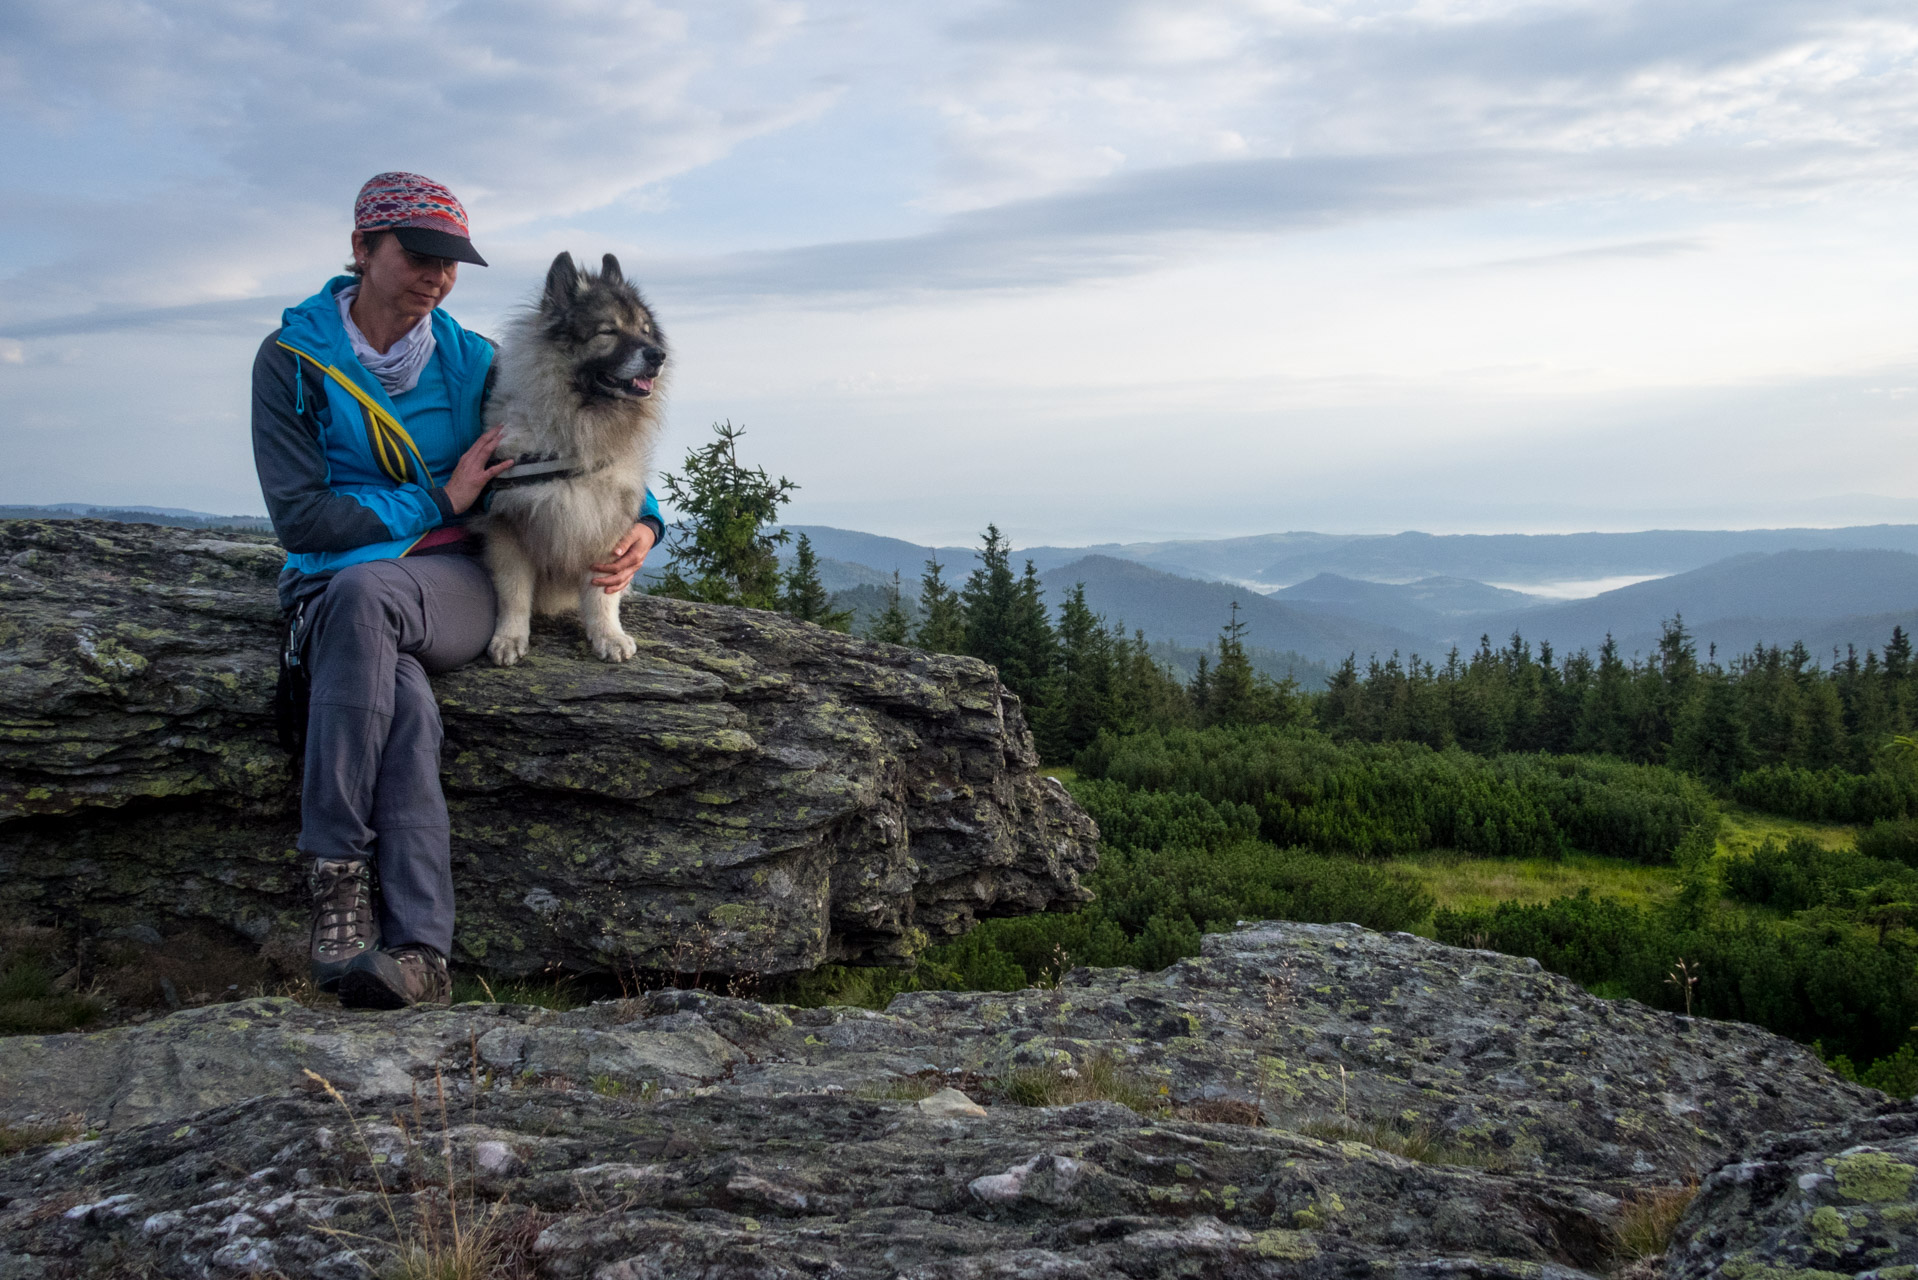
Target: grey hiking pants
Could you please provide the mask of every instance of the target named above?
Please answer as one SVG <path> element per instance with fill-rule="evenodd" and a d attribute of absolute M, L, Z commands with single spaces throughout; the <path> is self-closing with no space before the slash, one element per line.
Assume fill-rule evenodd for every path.
<path fill-rule="evenodd" d="M 448 814 L 440 780 L 441 720 L 427 677 L 465 664 L 483 653 L 493 631 L 497 604 L 489 575 L 479 559 L 458 553 L 355 564 L 337 573 L 308 607 L 310 628 L 304 649 L 311 685 L 299 848 L 315 858 L 370 858 L 378 874 L 382 946 L 425 943 L 446 956 L 451 950 L 454 915 Z"/>

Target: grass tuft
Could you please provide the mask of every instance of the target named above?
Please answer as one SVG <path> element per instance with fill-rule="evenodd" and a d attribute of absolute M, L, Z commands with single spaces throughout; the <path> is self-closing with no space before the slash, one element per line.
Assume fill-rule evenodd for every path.
<path fill-rule="evenodd" d="M 569 974 L 545 980 L 535 978 L 504 980 L 492 985 L 482 974 L 454 974 L 452 999 L 454 1004 L 473 1003 L 528 1005 L 559 1011 L 577 1009 L 591 1003 L 591 996 L 580 989 L 578 981 Z"/>
<path fill-rule="evenodd" d="M 1142 1115 L 1159 1116 L 1169 1110 L 1166 1087 L 1147 1082 L 1110 1055 L 1097 1055 L 1075 1066 L 1060 1067 L 1048 1065 L 1016 1068 L 997 1082 L 997 1092 L 1013 1105 L 1036 1107 L 1062 1106 L 1091 1101 L 1114 1101 Z"/>
<path fill-rule="evenodd" d="M 930 1096 L 947 1086 L 945 1080 L 935 1072 L 919 1075 L 892 1078 L 886 1081 L 859 1086 L 854 1091 L 854 1096 L 870 1101 L 915 1102 Z"/>
<path fill-rule="evenodd" d="M 38 956 L 22 955 L 8 960 L 0 970 L 0 1034 L 51 1034 L 78 1029 L 96 1020 L 103 1011 L 103 1004 L 91 995 L 55 990 L 54 981 Z"/>
<path fill-rule="evenodd" d="M 379 1273 L 387 1280 L 510 1280 L 532 1275 L 531 1247 L 543 1218 L 532 1211 L 514 1212 L 502 1201 L 482 1209 L 470 1184 L 463 1192 L 458 1184 L 444 1081 L 435 1073 L 440 1125 L 438 1157 L 444 1180 L 415 1181 L 409 1196 L 402 1187 L 388 1187 L 359 1120 L 343 1094 L 329 1080 L 308 1069 L 302 1073 L 343 1109 L 358 1147 L 374 1177 L 380 1202 L 395 1238 L 391 1244 L 357 1233 L 320 1226 L 323 1233 L 385 1246 L 392 1254 Z M 425 1124 L 416 1093 L 412 1128 L 398 1111 L 391 1118 L 406 1142 L 408 1171 L 430 1168 L 433 1154 L 424 1146 Z M 401 1196 L 414 1208 L 411 1218 L 403 1222 L 395 1205 Z"/>
<path fill-rule="evenodd" d="M 50 1144 L 71 1142 L 84 1136 L 86 1131 L 84 1118 L 75 1113 L 53 1123 L 12 1125 L 0 1121 L 0 1156 L 9 1156 L 31 1148 Z"/>
<path fill-rule="evenodd" d="M 1611 1227 L 1614 1249 L 1623 1260 L 1631 1261 L 1662 1256 L 1669 1247 L 1679 1221 L 1698 1193 L 1699 1183 L 1693 1182 L 1684 1186 L 1640 1191 L 1627 1200 Z"/>
<path fill-rule="evenodd" d="M 1186 1104 L 1175 1108 L 1175 1115 L 1181 1119 L 1210 1123 L 1232 1124 L 1250 1127 L 1261 1127 L 1265 1123 L 1262 1109 L 1255 1103 L 1237 1099 L 1212 1099 Z"/>

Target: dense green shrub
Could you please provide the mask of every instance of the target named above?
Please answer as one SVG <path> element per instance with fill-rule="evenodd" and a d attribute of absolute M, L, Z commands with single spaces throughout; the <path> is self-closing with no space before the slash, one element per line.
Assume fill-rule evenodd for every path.
<path fill-rule="evenodd" d="M 1867 774 L 1850 773 L 1836 768 L 1815 770 L 1778 764 L 1741 773 L 1732 788 L 1733 798 L 1742 804 L 1765 811 L 1812 821 L 1866 823 L 1912 816 L 1918 796 L 1918 781 L 1907 771 L 1880 770 Z"/>
<path fill-rule="evenodd" d="M 1820 906 L 1852 904 L 1859 893 L 1883 884 L 1903 886 L 1907 898 L 1918 898 L 1918 873 L 1904 865 L 1865 855 L 1853 849 L 1827 849 L 1806 837 L 1795 837 L 1784 843 L 1768 840 L 1749 855 L 1729 859 L 1722 868 L 1726 890 L 1734 898 L 1786 912 L 1797 912 Z"/>
<path fill-rule="evenodd" d="M 1906 819 L 1881 819 L 1859 835 L 1856 842 L 1858 852 L 1869 857 L 1902 863 L 1911 866 L 1918 866 L 1918 820 Z"/>
<path fill-rule="evenodd" d="M 1842 1078 L 1880 1090 L 1897 1098 L 1908 1099 L 1918 1094 L 1918 1049 L 1908 1042 L 1892 1054 L 1874 1062 L 1861 1072 L 1847 1056 L 1841 1054 L 1827 1060 L 1827 1065 Z M 1813 1046 L 1820 1050 L 1823 1057 L 1822 1045 Z"/>
<path fill-rule="evenodd" d="M 1800 1041 L 1822 1040 L 1855 1059 L 1867 1060 L 1893 1052 L 1918 1014 L 1911 964 L 1901 949 L 1878 944 L 1867 929 L 1818 909 L 1782 922 L 1710 912 L 1695 922 L 1684 922 L 1680 912 L 1642 909 L 1582 894 L 1541 904 L 1502 903 L 1486 911 L 1438 911 L 1433 919 L 1438 940 L 1454 945 L 1474 945 L 1537 958 L 1541 963 L 1586 985 L 1607 984 L 1608 989 L 1669 1010 L 1684 1007 L 1682 991 L 1668 979 L 1681 957 L 1699 977 L 1692 1004 L 1696 1014 L 1751 1022 Z"/>
<path fill-rule="evenodd" d="M 1443 847 L 1486 857 L 1555 857 L 1569 847 L 1647 862 L 1668 861 L 1688 830 L 1716 820 L 1716 806 L 1701 782 L 1669 770 L 1599 758 L 1515 755 L 1487 758 L 1409 743 L 1341 744 L 1308 729 L 1253 726 L 1143 733 L 1122 739 L 1104 734 L 1079 756 L 1078 767 L 1087 777 L 1111 779 L 1139 790 L 1189 792 L 1215 803 L 1251 807 L 1259 815 L 1260 833 L 1269 842 L 1376 859 Z"/>
<path fill-rule="evenodd" d="M 1259 841 L 1256 811 L 1230 801 L 1214 802 L 1189 792 L 1139 791 L 1108 780 L 1079 780 L 1071 790 L 1102 828 L 1102 864 L 1086 879 L 1097 898 L 1074 912 L 990 920 L 959 941 L 930 951 L 921 967 L 925 984 L 972 989 L 1014 989 L 1059 974 L 1074 964 L 1157 969 L 1198 952 L 1202 933 L 1229 930 L 1237 921 L 1275 918 L 1319 922 L 1355 922 L 1381 930 L 1404 929 L 1426 918 L 1434 905 L 1428 893 L 1402 872 Z"/>

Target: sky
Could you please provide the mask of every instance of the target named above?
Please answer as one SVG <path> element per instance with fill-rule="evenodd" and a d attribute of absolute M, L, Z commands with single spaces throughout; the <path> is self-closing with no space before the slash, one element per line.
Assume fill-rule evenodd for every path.
<path fill-rule="evenodd" d="M 787 518 L 939 543 L 967 542 L 993 520 L 1019 545 L 1241 535 L 1282 530 L 1484 532 L 1918 522 L 1918 7 L 1905 0 L 930 0 L 910 5 L 772 0 L 558 0 L 552 3 L 13 0 L 0 9 L 0 436 L 0 503 L 85 502 L 260 513 L 248 439 L 249 367 L 282 309 L 317 291 L 345 260 L 355 191 L 381 169 L 421 171 L 460 195 L 489 268 L 465 268 L 446 309 L 482 333 L 531 300 L 554 254 L 616 255 L 645 291 L 671 342 L 666 471 L 722 419 L 746 426 L 746 458 L 800 484 Z"/>

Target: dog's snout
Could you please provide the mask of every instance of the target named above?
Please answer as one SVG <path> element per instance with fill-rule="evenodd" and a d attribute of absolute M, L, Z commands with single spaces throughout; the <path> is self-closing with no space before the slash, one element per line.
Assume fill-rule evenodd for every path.
<path fill-rule="evenodd" d="M 662 365 L 665 359 L 665 353 L 663 349 L 650 343 L 640 347 L 639 353 L 651 367 L 657 368 Z"/>

